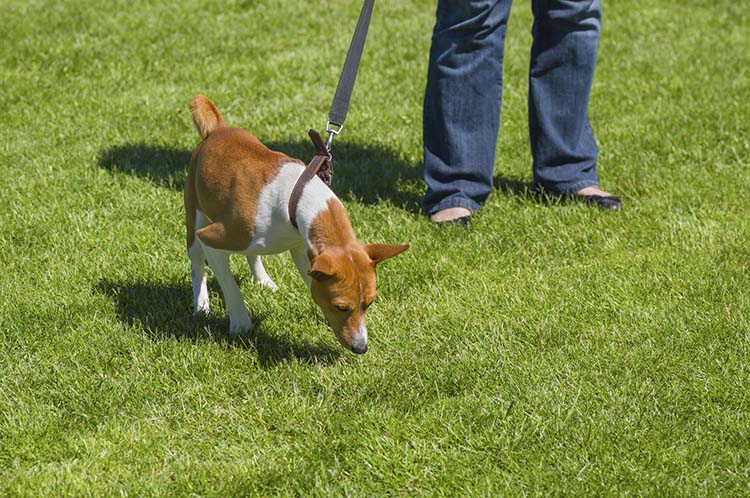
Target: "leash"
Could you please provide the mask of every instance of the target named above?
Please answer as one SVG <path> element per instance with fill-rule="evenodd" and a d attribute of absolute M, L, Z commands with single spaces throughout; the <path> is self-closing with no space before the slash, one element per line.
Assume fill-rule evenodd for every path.
<path fill-rule="evenodd" d="M 308 134 L 316 150 L 316 154 L 307 166 L 293 188 L 289 201 L 288 208 L 289 217 L 293 226 L 297 229 L 296 212 L 297 206 L 305 186 L 316 174 L 330 187 L 333 175 L 331 145 L 334 137 L 341 133 L 348 111 L 349 105 L 365 42 L 375 0 L 364 0 L 357 24 L 347 54 L 330 109 L 326 127 L 327 139 L 324 143 L 321 135 L 313 129 L 309 130 Z"/>

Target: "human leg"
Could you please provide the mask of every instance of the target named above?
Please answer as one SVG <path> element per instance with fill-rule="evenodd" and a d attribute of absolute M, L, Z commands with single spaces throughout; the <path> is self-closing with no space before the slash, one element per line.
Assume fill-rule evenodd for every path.
<path fill-rule="evenodd" d="M 428 215 L 451 208 L 461 208 L 471 211 L 478 210 L 491 191 L 500 112 L 504 40 L 512 0 L 439 0 L 433 34 L 424 104 L 423 126 L 424 138 L 424 177 L 428 187 L 423 202 L 423 208 Z"/>
<path fill-rule="evenodd" d="M 529 78 L 529 127 L 533 160 L 534 186 L 556 193 L 566 194 L 603 192 L 598 190 L 597 161 L 597 146 L 588 115 L 588 104 L 593 77 L 601 25 L 601 13 L 599 0 L 531 0 L 535 20 L 532 30 L 533 40 Z"/>

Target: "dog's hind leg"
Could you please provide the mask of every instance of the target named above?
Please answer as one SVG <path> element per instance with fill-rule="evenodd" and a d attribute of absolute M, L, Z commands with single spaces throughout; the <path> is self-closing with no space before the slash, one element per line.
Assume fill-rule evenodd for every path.
<path fill-rule="evenodd" d="M 278 287 L 268 275 L 261 260 L 260 256 L 255 255 L 251 255 L 246 257 L 252 275 L 255 282 L 262 286 L 269 288 L 272 290 L 278 290 Z"/>
<path fill-rule="evenodd" d="M 187 250 L 191 263 L 191 277 L 194 300 L 194 310 L 195 314 L 203 313 L 208 314 L 210 310 L 209 294 L 207 288 L 205 266 L 206 260 L 204 250 L 200 241 L 194 236 L 191 247 Z M 195 230 L 203 228 L 206 224 L 206 220 L 204 215 L 200 211 L 196 210 L 195 221 Z"/>

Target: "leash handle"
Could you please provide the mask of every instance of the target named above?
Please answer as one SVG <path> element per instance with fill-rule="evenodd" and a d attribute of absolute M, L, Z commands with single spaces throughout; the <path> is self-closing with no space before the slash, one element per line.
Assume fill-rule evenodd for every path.
<path fill-rule="evenodd" d="M 361 58 L 374 5 L 374 0 L 364 0 L 360 14 L 345 61 L 331 106 L 326 131 L 328 135 L 326 146 L 329 150 L 334 136 L 338 135 L 343 127 L 346 117 Z"/>

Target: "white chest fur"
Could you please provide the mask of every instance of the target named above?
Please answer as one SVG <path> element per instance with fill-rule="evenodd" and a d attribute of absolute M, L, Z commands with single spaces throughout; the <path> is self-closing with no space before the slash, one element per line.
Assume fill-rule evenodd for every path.
<path fill-rule="evenodd" d="M 299 229 L 295 229 L 289 220 L 288 205 L 291 192 L 303 169 L 296 162 L 283 164 L 274 180 L 261 190 L 258 202 L 258 209 L 255 221 L 253 237 L 249 246 L 243 253 L 250 255 L 274 254 L 288 250 L 303 243 L 306 250 L 310 249 L 308 233 L 312 221 L 319 212 L 326 209 L 329 199 L 336 198 L 335 194 L 316 176 L 305 186 L 297 207 L 297 220 Z"/>

